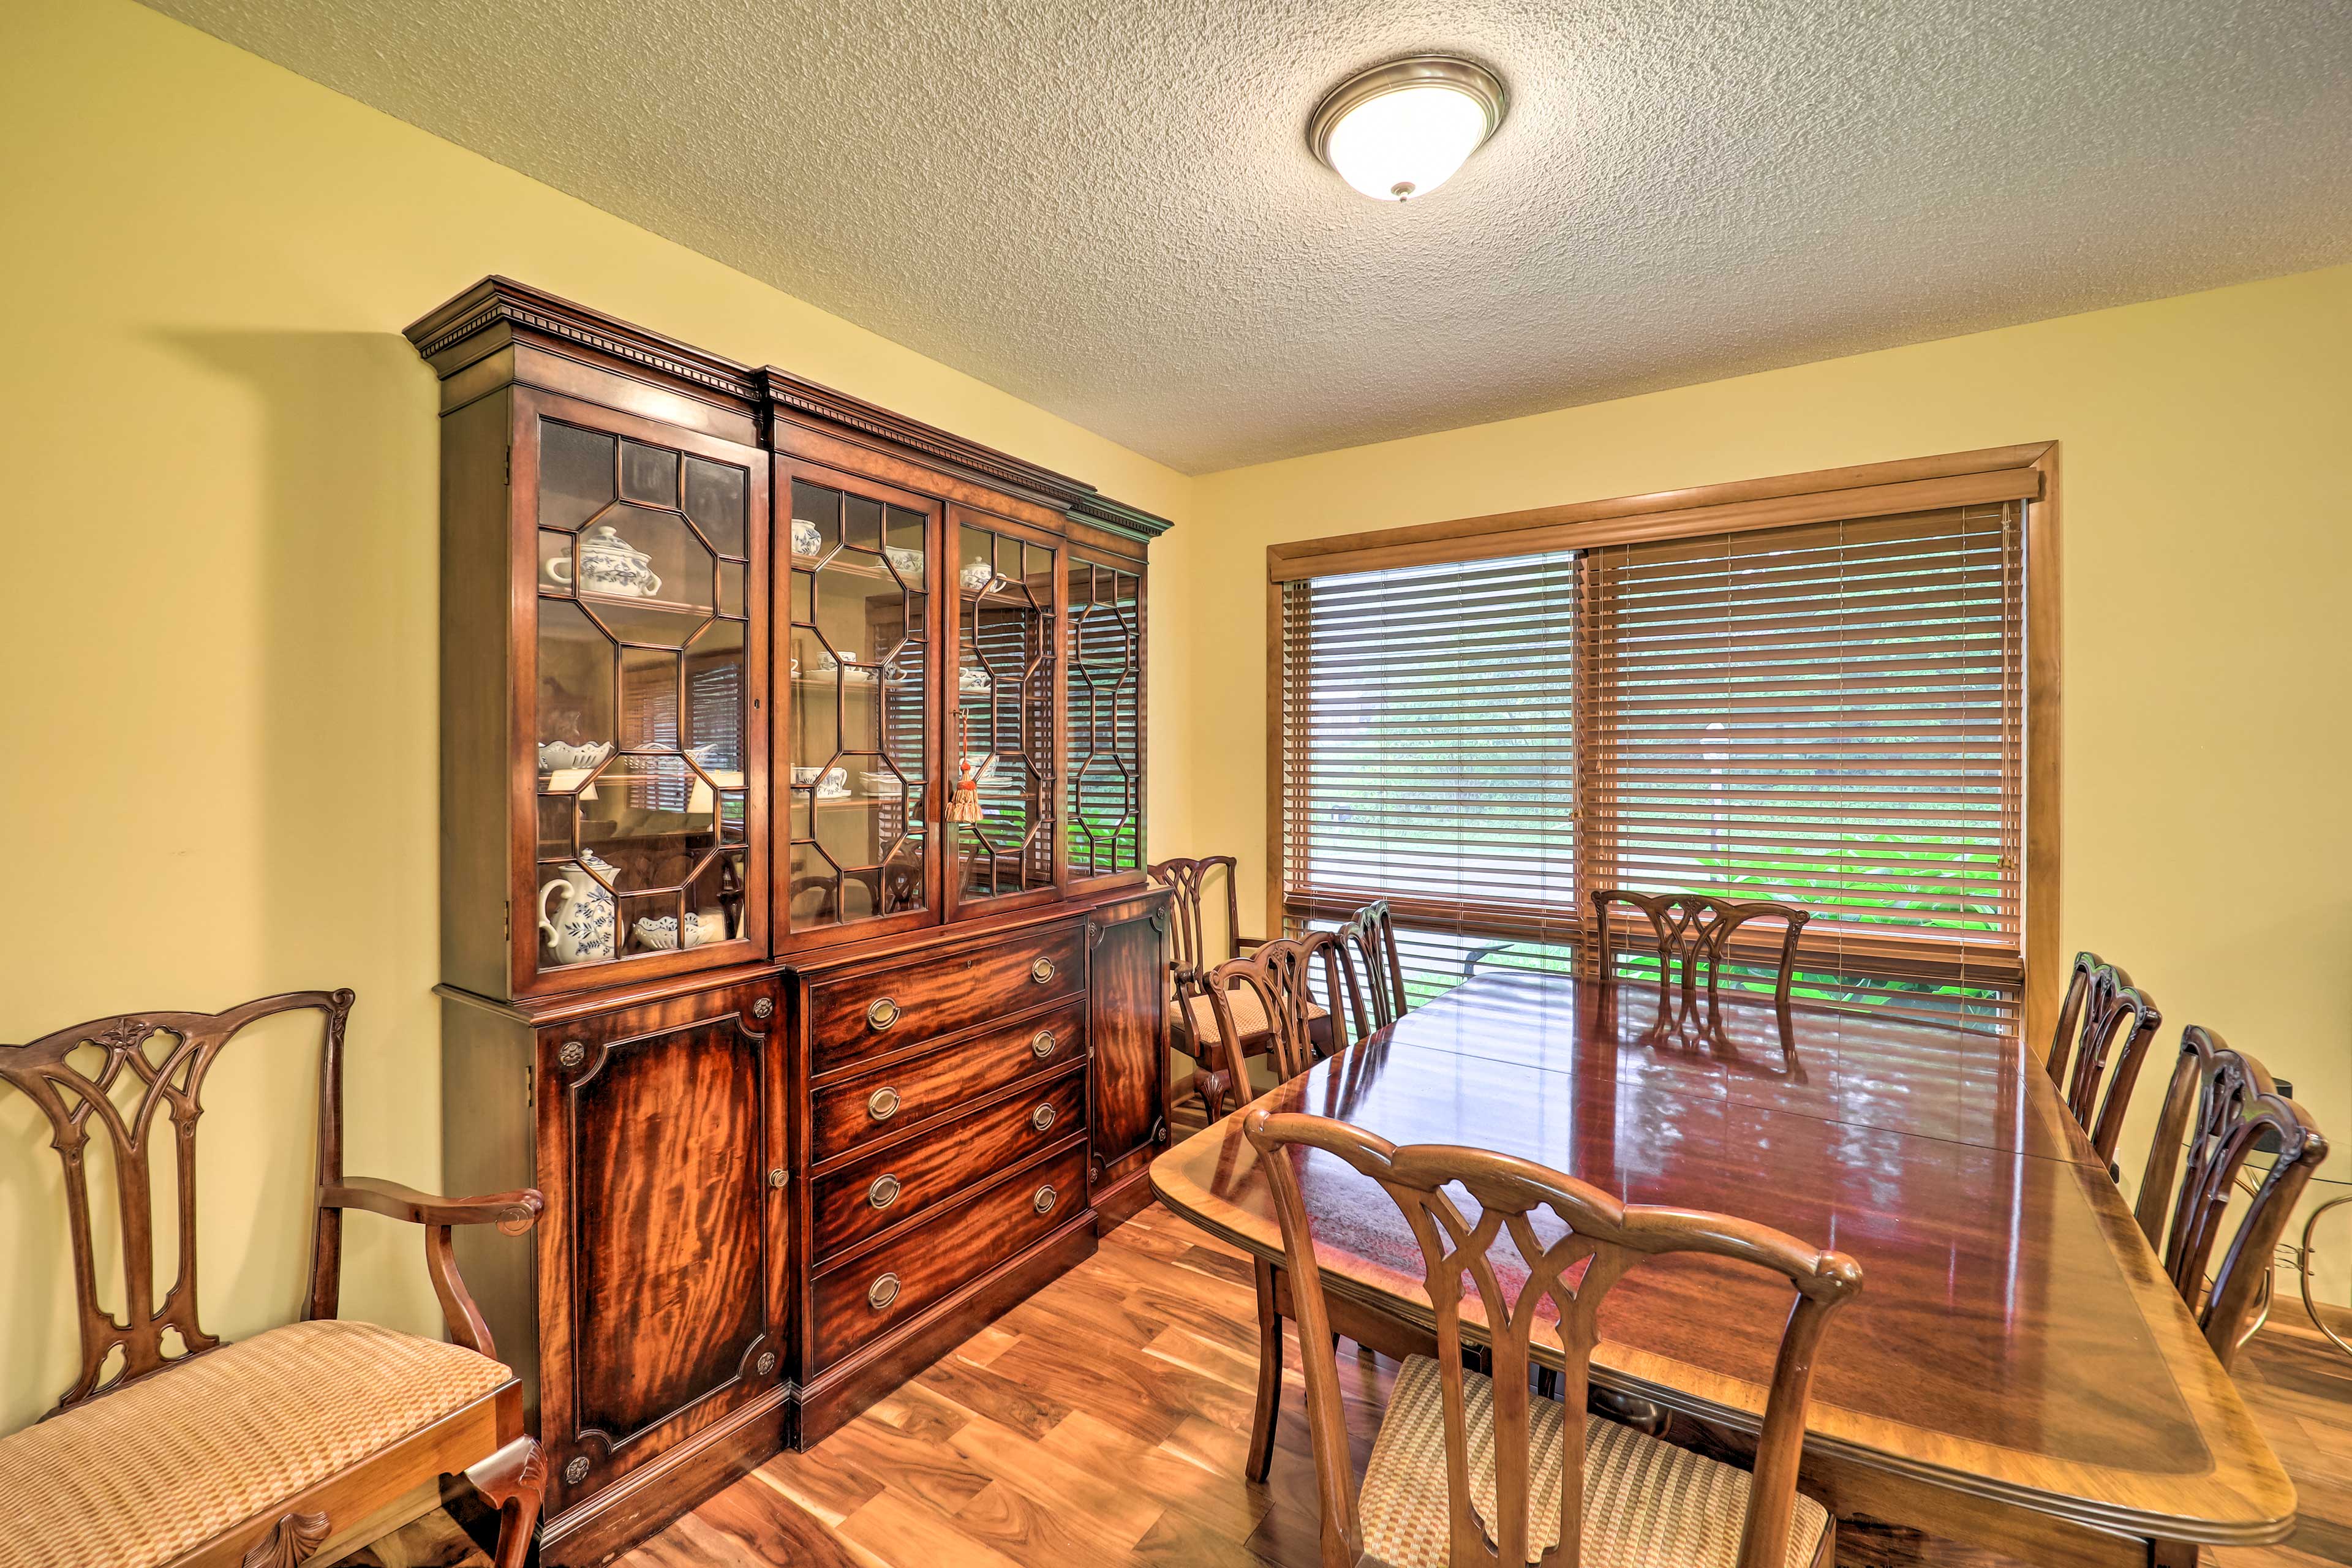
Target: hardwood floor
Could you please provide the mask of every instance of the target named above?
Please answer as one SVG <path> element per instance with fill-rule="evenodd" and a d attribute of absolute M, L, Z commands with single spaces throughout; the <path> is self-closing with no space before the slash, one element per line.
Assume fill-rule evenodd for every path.
<path fill-rule="evenodd" d="M 1069 1563 L 1308 1568 L 1316 1562 L 1314 1478 L 1292 1345 L 1279 1447 L 1265 1486 L 1240 1479 L 1255 1368 L 1254 1298 L 1244 1258 L 1154 1206 L 1108 1237 L 1097 1256 L 1009 1313 L 810 1453 L 782 1455 L 616 1562 L 626 1568 L 1061 1568 Z M 2215 1568 L 2293 1568 L 2352 1562 L 2352 1367 L 2304 1323 L 2300 1305 L 2281 1305 L 2281 1318 L 2239 1357 L 2240 1384 L 2302 1494 L 2303 1522 L 2289 1546 L 2207 1554 Z M 1990 1568 L 2005 1560 L 1866 1523 L 1841 1527 L 1839 1563 L 1846 1568 Z M 347 1568 L 470 1568 L 483 1562 L 438 1512 L 346 1562 Z M 1394 1364 L 1342 1353 L 1360 1467 L 1384 1404 Z"/>

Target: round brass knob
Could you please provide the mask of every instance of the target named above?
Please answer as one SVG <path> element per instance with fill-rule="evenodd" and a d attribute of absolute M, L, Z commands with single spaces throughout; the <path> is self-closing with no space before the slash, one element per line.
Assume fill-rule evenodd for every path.
<path fill-rule="evenodd" d="M 788 1184 L 789 1176 L 787 1172 L 783 1167 L 772 1168 L 768 1173 L 768 1183 L 772 1188 L 781 1189 Z"/>
<path fill-rule="evenodd" d="M 870 1308 L 878 1311 L 887 1308 L 896 1299 L 900 1290 L 900 1280 L 895 1273 L 887 1272 L 873 1280 L 866 1294 Z"/>
<path fill-rule="evenodd" d="M 878 1031 L 889 1029 L 901 1017 L 901 1010 L 893 999 L 884 995 L 869 1003 L 865 1015 L 870 1028 Z"/>
<path fill-rule="evenodd" d="M 1054 1187 L 1048 1184 L 1040 1186 L 1033 1200 L 1033 1206 L 1039 1215 L 1049 1214 L 1057 1202 L 1057 1195 Z"/>
<path fill-rule="evenodd" d="M 1030 1119 L 1034 1128 L 1040 1132 L 1049 1130 L 1056 1119 L 1055 1109 L 1049 1103 L 1040 1103 L 1034 1110 Z"/>
<path fill-rule="evenodd" d="M 892 1174 L 886 1173 L 876 1178 L 868 1188 L 867 1200 L 872 1207 L 877 1211 L 888 1208 L 900 1194 L 902 1188 L 899 1179 Z"/>
<path fill-rule="evenodd" d="M 583 1044 L 577 1040 L 567 1040 L 558 1048 L 557 1058 L 560 1064 L 566 1068 L 576 1068 L 584 1060 L 586 1049 Z"/>
<path fill-rule="evenodd" d="M 900 1096 L 895 1089 L 887 1086 L 877 1089 L 867 1098 L 866 1108 L 870 1118 L 877 1121 L 884 1121 L 895 1115 L 900 1106 Z"/>
<path fill-rule="evenodd" d="M 773 1371 L 777 1358 L 772 1352 L 763 1352 L 760 1356 L 755 1365 L 755 1371 L 758 1375 L 764 1377 Z"/>
<path fill-rule="evenodd" d="M 1034 1055 L 1041 1059 L 1051 1056 L 1056 1047 L 1056 1041 L 1051 1031 L 1040 1029 L 1031 1039 L 1030 1046 Z"/>
<path fill-rule="evenodd" d="M 770 998 L 762 996 L 754 1000 L 751 1009 L 753 1016 L 758 1019 L 765 1020 L 772 1015 L 774 1008 L 773 1001 Z"/>
<path fill-rule="evenodd" d="M 1040 956 L 1030 967 L 1030 974 L 1033 982 L 1042 984 L 1049 983 L 1055 978 L 1056 972 L 1055 966 L 1050 959 Z"/>
<path fill-rule="evenodd" d="M 591 1468 L 591 1462 L 586 1456 L 577 1456 L 566 1464 L 563 1474 L 565 1481 L 570 1485 L 578 1486 L 586 1479 Z"/>

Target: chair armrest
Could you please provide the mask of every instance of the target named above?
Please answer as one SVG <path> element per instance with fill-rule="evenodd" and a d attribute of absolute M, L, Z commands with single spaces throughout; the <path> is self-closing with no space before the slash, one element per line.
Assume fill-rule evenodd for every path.
<path fill-rule="evenodd" d="M 461 1279 L 451 1243 L 451 1226 L 492 1223 L 506 1234 L 519 1236 L 530 1229 L 546 1206 L 543 1195 L 534 1188 L 488 1196 L 450 1198 L 425 1193 L 397 1183 L 374 1178 L 348 1177 L 339 1184 L 320 1184 L 318 1201 L 321 1210 L 360 1209 L 424 1226 L 427 1269 L 452 1342 L 495 1360 L 497 1352 L 491 1331 Z M 321 1215 L 321 1248 L 315 1268 L 311 1317 L 335 1316 L 334 1270 L 340 1264 L 340 1215 L 330 1225 Z"/>
<path fill-rule="evenodd" d="M 546 1206 L 542 1194 L 534 1188 L 487 1196 L 451 1198 L 425 1193 L 397 1183 L 376 1178 L 347 1177 L 341 1184 L 321 1185 L 318 1199 L 322 1207 L 364 1210 L 410 1223 L 436 1226 L 495 1223 L 507 1235 L 520 1235 L 530 1229 Z"/>

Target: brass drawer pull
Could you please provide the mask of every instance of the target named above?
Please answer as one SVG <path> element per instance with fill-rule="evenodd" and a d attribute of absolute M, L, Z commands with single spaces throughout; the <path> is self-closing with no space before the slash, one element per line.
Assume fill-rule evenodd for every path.
<path fill-rule="evenodd" d="M 867 1202 L 877 1211 L 886 1209 L 892 1205 L 900 1194 L 902 1188 L 900 1181 L 893 1174 L 886 1173 L 876 1178 L 867 1190 Z"/>
<path fill-rule="evenodd" d="M 872 1120 L 878 1122 L 889 1120 L 900 1108 L 900 1096 L 895 1089 L 886 1086 L 873 1091 L 866 1103 L 867 1113 Z"/>
<path fill-rule="evenodd" d="M 1056 973 L 1055 966 L 1050 958 L 1039 957 L 1031 964 L 1029 973 L 1033 982 L 1042 984 L 1050 983 L 1055 977 Z"/>
<path fill-rule="evenodd" d="M 787 1185 L 789 1181 L 789 1174 L 785 1168 L 776 1167 L 770 1170 L 768 1173 L 768 1184 L 772 1188 L 781 1189 Z"/>
<path fill-rule="evenodd" d="M 1031 1038 L 1030 1047 L 1034 1055 L 1041 1059 L 1050 1057 L 1056 1047 L 1055 1038 L 1050 1030 L 1040 1030 Z"/>
<path fill-rule="evenodd" d="M 884 1310 L 896 1300 L 900 1289 L 900 1280 L 895 1273 L 886 1272 L 875 1279 L 869 1287 L 866 1296 L 870 1307 L 877 1311 Z"/>
<path fill-rule="evenodd" d="M 1041 1133 L 1051 1128 L 1056 1118 L 1056 1112 L 1051 1103 L 1041 1103 L 1034 1109 L 1030 1118 L 1033 1127 Z"/>
<path fill-rule="evenodd" d="M 1058 1199 L 1054 1186 L 1047 1184 L 1040 1187 L 1034 1197 L 1033 1205 L 1038 1215 L 1043 1215 L 1050 1213 Z"/>
<path fill-rule="evenodd" d="M 870 1028 L 878 1032 L 890 1028 L 901 1017 L 901 1009 L 894 1000 L 887 996 L 881 996 L 869 1003 L 865 1015 Z"/>

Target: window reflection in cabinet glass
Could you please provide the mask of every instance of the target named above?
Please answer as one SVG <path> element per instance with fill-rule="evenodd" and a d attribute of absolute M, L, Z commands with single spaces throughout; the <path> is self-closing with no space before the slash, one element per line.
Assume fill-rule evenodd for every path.
<path fill-rule="evenodd" d="M 539 949 L 541 968 L 604 962 L 740 935 L 744 827 L 747 609 L 741 581 L 748 567 L 749 470 L 545 419 L 540 423 L 537 679 Z"/>
<path fill-rule="evenodd" d="M 1067 574 L 1072 637 L 1066 690 L 1068 763 L 1067 833 L 1071 877 L 1080 879 L 1138 870 L 1143 866 L 1141 731 L 1143 664 L 1141 578 L 1136 572 L 1073 557 Z"/>
<path fill-rule="evenodd" d="M 924 515 L 861 495 L 795 479 L 791 488 L 788 671 L 792 690 L 788 740 L 789 909 L 794 929 L 805 931 L 893 916 L 923 908 L 928 731 L 926 548 Z"/>
<path fill-rule="evenodd" d="M 956 731 L 961 740 L 961 773 L 977 777 L 981 820 L 956 824 L 957 861 L 962 897 L 975 900 L 1050 886 L 1053 877 L 1053 731 L 1055 552 L 1047 547 L 969 525 L 961 529 L 957 557 L 961 639 Z"/>

